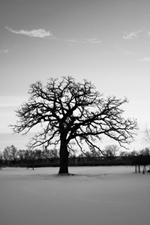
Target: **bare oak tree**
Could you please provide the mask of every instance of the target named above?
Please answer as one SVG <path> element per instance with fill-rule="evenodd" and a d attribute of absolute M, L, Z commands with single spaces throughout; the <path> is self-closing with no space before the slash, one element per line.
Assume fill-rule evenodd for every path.
<path fill-rule="evenodd" d="M 124 146 L 132 141 L 135 133 L 134 132 L 137 127 L 137 122 L 133 119 L 124 119 L 122 115 L 124 111 L 120 108 L 124 103 L 128 103 L 126 97 L 122 100 L 115 97 L 114 96 L 105 98 L 96 90 L 95 86 L 86 80 L 81 83 L 75 82 L 74 78 L 70 77 L 63 77 L 61 80 L 50 78 L 45 87 L 39 81 L 31 85 L 29 91 L 30 98 L 27 103 L 24 103 L 16 112 L 19 120 L 16 125 L 12 125 L 14 132 L 18 133 L 22 132 L 26 134 L 34 127 L 39 124 L 41 124 L 41 131 L 35 135 L 30 143 L 30 147 L 34 148 L 38 146 L 45 146 L 46 149 L 50 146 L 59 146 L 60 164 L 59 174 L 68 174 L 68 160 L 69 152 L 76 146 L 82 151 L 85 144 L 91 149 L 101 150 L 97 143 L 101 139 L 101 135 L 105 135 L 115 140 L 122 146 Z"/>

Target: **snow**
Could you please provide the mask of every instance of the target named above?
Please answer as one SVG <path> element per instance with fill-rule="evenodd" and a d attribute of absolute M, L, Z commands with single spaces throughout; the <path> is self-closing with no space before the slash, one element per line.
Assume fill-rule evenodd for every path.
<path fill-rule="evenodd" d="M 69 168 L 70 173 L 76 174 L 73 176 L 57 176 L 58 168 L 37 168 L 34 170 L 23 168 L 4 168 L 0 172 L 0 224 L 3 225 L 148 225 L 150 221 L 150 174 L 138 174 L 134 173 L 134 167 L 124 167 L 73 167 Z"/>

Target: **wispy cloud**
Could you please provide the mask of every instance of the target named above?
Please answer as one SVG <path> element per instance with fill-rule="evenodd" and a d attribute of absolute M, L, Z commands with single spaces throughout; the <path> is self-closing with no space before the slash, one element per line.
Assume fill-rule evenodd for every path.
<path fill-rule="evenodd" d="M 70 39 L 64 41 L 67 42 L 69 44 L 75 44 L 73 43 L 82 44 L 98 44 L 102 42 L 102 41 L 96 38 L 92 38 L 90 39 L 86 39 L 82 40 Z"/>
<path fill-rule="evenodd" d="M 120 48 L 117 44 L 116 47 L 116 49 L 123 53 L 123 54 L 130 55 L 136 55 L 136 53 L 129 51 L 125 49 Z"/>
<path fill-rule="evenodd" d="M 20 34 L 25 35 L 30 37 L 34 37 L 37 38 L 35 37 L 42 38 L 53 37 L 54 39 L 54 36 L 50 32 L 43 29 L 31 30 L 32 31 L 20 30 L 13 30 L 13 29 L 6 26 L 6 29 L 11 32 L 16 34 Z"/>
<path fill-rule="evenodd" d="M 150 62 L 150 57 L 145 57 L 147 58 L 140 59 L 137 61 L 146 62 Z"/>
<path fill-rule="evenodd" d="M 142 30 L 137 30 L 139 31 L 134 31 L 129 33 L 125 32 L 125 36 L 124 34 L 123 39 L 127 40 L 136 39 L 138 35 L 138 34 L 142 32 Z"/>
<path fill-rule="evenodd" d="M 96 38 L 90 38 L 92 39 L 87 39 L 83 42 L 87 44 L 89 43 L 90 44 L 97 44 L 101 43 L 101 40 L 99 40 Z"/>
<path fill-rule="evenodd" d="M 9 49 L 2 49 L 4 50 L 0 50 L 0 54 L 7 54 L 9 51 Z"/>
<path fill-rule="evenodd" d="M 58 40 L 59 42 L 59 40 L 65 42 L 66 42 L 71 45 L 76 43 L 79 44 L 97 44 L 101 43 L 101 40 L 98 39 L 94 37 L 92 38 L 80 40 L 74 39 L 63 39 L 54 37 L 52 33 L 49 32 L 51 31 L 47 31 L 43 29 L 33 30 L 29 31 L 25 30 L 15 30 L 6 26 L 6 29 L 11 32 L 17 34 L 25 35 L 30 37 L 39 38 L 48 38 L 48 37 L 52 39 Z"/>

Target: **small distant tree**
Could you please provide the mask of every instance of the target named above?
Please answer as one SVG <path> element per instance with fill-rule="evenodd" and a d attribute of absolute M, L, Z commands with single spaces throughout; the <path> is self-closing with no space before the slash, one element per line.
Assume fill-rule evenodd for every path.
<path fill-rule="evenodd" d="M 94 148 L 92 148 L 90 149 L 91 155 L 90 153 L 91 157 L 99 157 L 103 155 L 101 152 Z"/>
<path fill-rule="evenodd" d="M 31 168 L 34 170 L 34 166 L 35 156 L 35 152 L 30 150 L 31 149 L 27 150 L 26 149 L 25 155 L 25 159 L 27 167 L 28 168 L 26 169 Z"/>
<path fill-rule="evenodd" d="M 75 144 L 82 152 L 83 150 L 82 146 L 88 145 L 89 149 L 95 148 L 97 150 L 101 151 L 99 144 L 102 135 L 105 135 L 113 139 L 122 146 L 124 146 L 132 141 L 135 134 L 135 130 L 137 129 L 137 122 L 133 119 L 124 119 L 122 105 L 128 102 L 126 98 L 122 100 L 112 96 L 105 98 L 99 93 L 91 82 L 85 80 L 81 83 L 75 82 L 74 78 L 70 77 L 63 77 L 61 80 L 50 78 L 45 86 L 39 81 L 31 85 L 29 91 L 30 98 L 29 98 L 28 102 L 24 103 L 16 112 L 19 119 L 16 125 L 12 125 L 14 133 L 19 133 L 23 132 L 25 134 L 38 124 L 41 124 L 41 132 L 37 133 L 30 143 L 30 148 L 33 149 L 39 146 L 44 146 L 47 148 L 53 146 L 56 148 L 59 146 L 60 165 L 59 174 L 68 174 L 68 159 L 70 151 L 72 151 Z"/>
<path fill-rule="evenodd" d="M 8 161 L 15 160 L 16 160 L 17 152 L 17 148 L 13 145 L 9 146 L 8 146 L 4 149 L 3 154 L 4 159 Z"/>
<path fill-rule="evenodd" d="M 140 152 L 140 154 L 146 156 L 150 156 L 150 148 L 144 148 L 146 149 L 142 149 Z"/>
<path fill-rule="evenodd" d="M 134 150 L 130 152 L 129 156 L 134 157 L 134 156 L 138 156 L 139 153 L 135 150 Z"/>
<path fill-rule="evenodd" d="M 18 157 L 21 161 L 25 159 L 26 150 L 19 149 L 17 153 L 17 155 Z"/>
<path fill-rule="evenodd" d="M 40 159 L 42 158 L 42 153 L 41 149 L 35 149 L 34 152 L 34 159 L 37 159 L 35 160 Z"/>
<path fill-rule="evenodd" d="M 57 149 L 52 149 L 51 151 L 50 149 L 49 157 L 52 158 L 59 158 L 59 153 Z"/>
<path fill-rule="evenodd" d="M 125 151 L 121 151 L 119 155 L 121 157 L 125 157 L 129 156 L 129 153 Z"/>
<path fill-rule="evenodd" d="M 144 143 L 148 145 L 150 148 L 150 129 L 149 129 L 146 127 L 144 131 L 144 135 L 143 139 Z"/>
<path fill-rule="evenodd" d="M 107 158 L 108 157 L 115 157 L 118 151 L 119 151 L 119 147 L 116 145 L 107 145 L 104 150 L 104 152 Z"/>

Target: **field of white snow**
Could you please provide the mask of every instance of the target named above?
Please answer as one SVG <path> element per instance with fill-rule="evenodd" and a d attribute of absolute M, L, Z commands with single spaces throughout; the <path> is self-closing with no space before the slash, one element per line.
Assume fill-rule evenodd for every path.
<path fill-rule="evenodd" d="M 3 168 L 0 172 L 0 224 L 3 225 L 149 225 L 150 221 L 150 174 L 138 174 L 134 173 L 134 167 L 124 167 L 73 167 L 69 168 L 70 173 L 76 174 L 73 176 L 57 176 L 58 168 L 37 168 L 34 170 L 23 168 Z"/>

